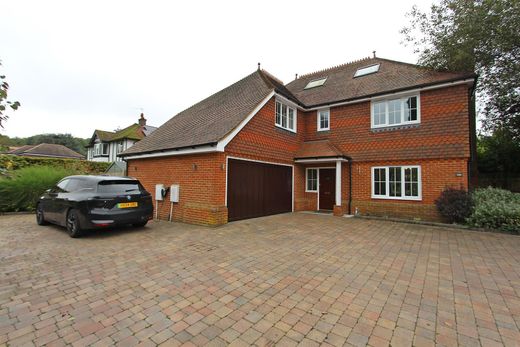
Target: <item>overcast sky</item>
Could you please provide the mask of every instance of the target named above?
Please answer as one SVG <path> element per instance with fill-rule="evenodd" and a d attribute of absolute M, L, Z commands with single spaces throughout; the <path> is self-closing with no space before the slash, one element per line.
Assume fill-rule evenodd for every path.
<path fill-rule="evenodd" d="M 159 126 L 182 110 L 253 72 L 260 61 L 263 68 L 287 83 L 294 78 L 295 73 L 303 74 L 369 56 L 376 50 L 378 56 L 413 63 L 417 60 L 410 47 L 403 46 L 399 30 L 409 22 L 405 15 L 414 4 L 426 10 L 433 0 L 373 1 L 369 0 L 343 1 L 222 1 L 51 1 L 0 0 L 0 55 L 3 65 L 0 69 L 11 86 L 9 99 L 21 101 L 22 105 L 5 124 L 0 134 L 23 137 L 41 133 L 70 133 L 75 136 L 90 137 L 95 129 L 111 130 L 135 123 L 142 108 L 150 125 Z"/>

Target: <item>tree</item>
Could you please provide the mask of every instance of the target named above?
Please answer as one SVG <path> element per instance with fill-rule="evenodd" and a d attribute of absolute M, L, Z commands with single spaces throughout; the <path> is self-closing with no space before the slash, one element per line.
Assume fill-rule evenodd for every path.
<path fill-rule="evenodd" d="M 11 101 L 7 100 L 8 94 L 9 84 L 5 80 L 6 76 L 0 74 L 0 127 L 4 128 L 2 123 L 6 121 L 9 116 L 7 113 L 8 108 L 11 108 L 13 110 L 17 110 L 20 105 L 19 101 Z M 0 66 L 2 65 L 0 60 Z"/>
<path fill-rule="evenodd" d="M 491 136 L 480 135 L 477 142 L 478 162 L 479 172 L 490 177 L 494 177 L 496 185 L 506 189 L 510 189 L 511 177 L 517 177 L 520 173 L 520 161 L 514 159 L 520 157 L 520 142 L 513 139 L 509 131 L 497 128 Z"/>
<path fill-rule="evenodd" d="M 415 52 L 419 54 L 419 64 L 431 67 L 439 70 L 474 71 L 480 76 L 477 86 L 477 95 L 479 104 L 483 105 L 483 126 L 485 130 L 492 131 L 499 129 L 510 132 L 515 140 L 520 141 L 520 0 L 441 0 L 432 5 L 429 13 L 422 12 L 415 5 L 408 14 L 411 24 L 401 30 L 407 44 L 411 44 Z"/>

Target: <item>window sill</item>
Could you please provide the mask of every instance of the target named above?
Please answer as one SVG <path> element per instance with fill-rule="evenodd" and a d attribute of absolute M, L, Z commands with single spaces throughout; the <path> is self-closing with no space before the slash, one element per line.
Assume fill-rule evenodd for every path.
<path fill-rule="evenodd" d="M 305 193 L 316 193 L 319 191 L 315 190 L 305 190 Z"/>
<path fill-rule="evenodd" d="M 422 197 L 394 197 L 376 196 L 372 195 L 371 197 L 372 199 L 383 200 L 387 200 L 406 201 L 422 201 Z"/>
<path fill-rule="evenodd" d="M 415 123 L 411 124 L 406 124 L 396 125 L 377 127 L 371 127 L 371 131 L 374 133 L 387 131 L 391 131 L 408 129 L 415 128 L 419 128 L 420 124 L 421 123 Z"/>
<path fill-rule="evenodd" d="M 287 129 L 289 128 L 284 128 L 281 126 L 275 124 L 275 126 L 276 128 L 292 134 L 296 134 L 296 131 L 295 130 Z"/>
<path fill-rule="evenodd" d="M 326 132 L 330 132 L 330 128 L 327 128 L 323 129 L 318 129 L 317 132 L 323 132 L 321 133 Z"/>

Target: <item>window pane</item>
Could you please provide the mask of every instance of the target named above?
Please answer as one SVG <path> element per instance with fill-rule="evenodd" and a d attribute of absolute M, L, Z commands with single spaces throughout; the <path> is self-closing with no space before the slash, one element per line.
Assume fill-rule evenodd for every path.
<path fill-rule="evenodd" d="M 287 128 L 287 106 L 283 104 L 282 103 L 281 110 L 281 126 L 285 128 Z"/>
<path fill-rule="evenodd" d="M 280 120 L 281 114 L 281 104 L 278 102 L 276 102 L 276 124 L 280 125 L 281 123 L 281 118 Z"/>
<path fill-rule="evenodd" d="M 381 103 L 375 103 L 374 106 L 374 125 L 382 125 L 386 123 L 385 107 L 385 103 L 383 102 L 379 102 Z"/>
<path fill-rule="evenodd" d="M 419 197 L 418 196 L 418 189 L 419 185 L 418 178 L 418 168 L 407 168 L 403 171 L 405 171 L 405 196 Z"/>
<path fill-rule="evenodd" d="M 289 128 L 293 130 L 294 128 L 294 110 L 291 108 L 288 109 L 289 124 Z"/>
<path fill-rule="evenodd" d="M 398 197 L 402 195 L 401 192 L 401 167 L 390 167 L 389 170 L 389 196 L 391 196 Z"/>
<path fill-rule="evenodd" d="M 310 169 L 308 170 L 307 171 L 307 190 L 310 191 L 316 191 L 317 189 L 317 169 Z"/>
<path fill-rule="evenodd" d="M 388 102 L 388 123 L 391 124 L 397 124 L 401 123 L 401 101 L 399 100 L 392 100 Z"/>
<path fill-rule="evenodd" d="M 379 169 L 374 169 L 374 195 L 382 195 L 382 196 L 386 195 L 386 169 L 382 168 L 377 168 Z"/>
<path fill-rule="evenodd" d="M 408 98 L 404 104 L 404 111 L 405 121 L 416 121 L 417 119 L 417 97 L 413 96 L 415 97 L 412 97 Z"/>

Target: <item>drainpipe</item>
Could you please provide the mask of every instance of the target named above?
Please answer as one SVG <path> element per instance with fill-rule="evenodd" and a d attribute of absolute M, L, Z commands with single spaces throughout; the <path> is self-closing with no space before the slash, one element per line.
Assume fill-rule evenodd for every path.
<path fill-rule="evenodd" d="M 352 161 L 351 159 L 347 162 L 349 162 L 349 197 L 348 210 L 348 214 L 351 215 L 352 194 Z"/>

